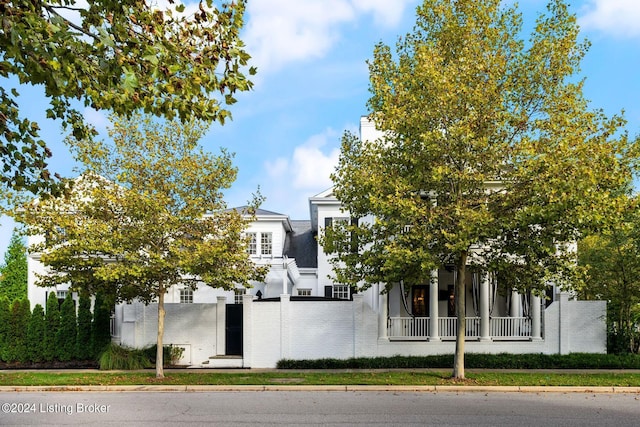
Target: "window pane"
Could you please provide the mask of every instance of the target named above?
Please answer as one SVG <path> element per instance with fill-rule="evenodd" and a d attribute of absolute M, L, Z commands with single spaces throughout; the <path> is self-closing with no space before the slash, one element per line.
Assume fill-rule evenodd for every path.
<path fill-rule="evenodd" d="M 235 293 L 234 298 L 234 303 L 237 304 L 242 304 L 243 302 L 243 295 L 244 295 L 246 290 L 244 289 L 235 289 L 234 292 Z"/>
<path fill-rule="evenodd" d="M 272 233 L 268 232 L 270 233 L 261 233 L 261 254 L 264 255 L 271 255 L 272 253 Z"/>
<path fill-rule="evenodd" d="M 349 299 L 349 286 L 347 285 L 333 285 L 333 298 L 342 299 Z"/>
<path fill-rule="evenodd" d="M 248 233 L 248 235 L 250 239 L 248 247 L 248 253 L 251 255 L 257 255 L 257 238 L 256 233 Z"/>
<path fill-rule="evenodd" d="M 180 303 L 193 303 L 193 290 L 189 288 L 185 288 L 180 290 Z"/>

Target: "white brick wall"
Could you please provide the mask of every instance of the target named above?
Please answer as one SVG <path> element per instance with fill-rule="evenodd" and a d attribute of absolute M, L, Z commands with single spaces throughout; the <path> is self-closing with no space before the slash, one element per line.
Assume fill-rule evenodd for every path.
<path fill-rule="evenodd" d="M 280 359 L 304 359 L 366 357 L 405 355 L 421 355 L 452 354 L 455 349 L 455 341 L 432 342 L 424 341 L 392 341 L 378 337 L 378 315 L 365 301 L 367 296 L 354 295 L 354 301 L 290 301 L 287 295 L 280 301 L 254 301 L 248 294 L 244 300 L 244 334 L 245 350 L 244 367 L 261 368 L 274 367 Z M 544 335 L 541 341 L 502 341 L 490 342 L 466 341 L 466 353 L 539 353 L 548 354 L 576 352 L 606 352 L 606 304 L 601 302 L 570 301 L 561 297 L 544 311 Z M 216 330 L 225 331 L 216 325 L 216 304 L 167 304 L 165 343 L 188 346 L 190 359 L 185 358 L 184 363 L 200 365 L 216 354 Z M 154 303 L 146 308 L 142 303 L 124 306 L 122 334 L 123 344 L 138 347 L 154 343 L 156 338 L 157 307 Z"/>
<path fill-rule="evenodd" d="M 180 346 L 186 350 L 180 363 L 188 365 L 201 363 L 216 355 L 216 304 L 180 304 L 166 303 L 165 308 L 165 323 L 164 344 Z M 121 345 L 139 348 L 155 344 L 157 339 L 157 304 L 144 305 L 140 303 L 124 305 L 122 326 Z"/>

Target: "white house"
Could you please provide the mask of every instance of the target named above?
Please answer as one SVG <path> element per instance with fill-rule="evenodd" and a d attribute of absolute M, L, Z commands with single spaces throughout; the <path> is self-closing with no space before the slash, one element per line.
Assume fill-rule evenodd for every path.
<path fill-rule="evenodd" d="M 248 255 L 258 264 L 271 266 L 264 283 L 254 283 L 252 288 L 228 292 L 202 285 L 195 292 L 176 284 L 166 295 L 165 343 L 185 348 L 181 364 L 202 367 L 274 367 L 279 359 L 303 359 L 366 357 L 404 355 L 453 354 L 455 346 L 456 318 L 449 305 L 453 294 L 454 273 L 445 269 L 432 272 L 432 277 L 424 283 L 404 290 L 398 285 L 387 294 L 381 294 L 382 285 L 355 294 L 346 286 L 331 281 L 331 265 L 316 238 L 326 225 L 337 219 L 349 217 L 330 190 L 309 198 L 310 220 L 291 220 L 287 215 L 261 210 L 246 232 L 252 236 Z M 492 274 L 472 274 L 468 280 L 466 335 L 466 351 L 473 353 L 528 353 L 565 354 L 573 352 L 606 353 L 606 303 L 602 301 L 577 301 L 569 294 L 549 289 L 549 300 L 515 294 L 505 297 L 497 294 Z M 115 306 L 112 321 L 112 340 L 125 346 L 140 347 L 156 343 L 157 305 L 135 302 Z M 62 299 L 68 288 L 48 289 L 35 287 L 35 274 L 47 272 L 35 254 L 29 257 L 29 298 L 32 305 L 45 303 L 47 293 L 55 291 Z M 380 135 L 367 120 L 361 120 L 361 138 L 370 139 Z"/>

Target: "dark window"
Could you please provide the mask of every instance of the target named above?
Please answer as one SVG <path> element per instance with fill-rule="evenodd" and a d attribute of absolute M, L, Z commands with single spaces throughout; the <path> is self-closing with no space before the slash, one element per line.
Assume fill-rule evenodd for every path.
<path fill-rule="evenodd" d="M 417 285 L 412 287 L 412 315 L 419 317 L 427 317 L 429 314 L 429 287 L 425 285 Z"/>

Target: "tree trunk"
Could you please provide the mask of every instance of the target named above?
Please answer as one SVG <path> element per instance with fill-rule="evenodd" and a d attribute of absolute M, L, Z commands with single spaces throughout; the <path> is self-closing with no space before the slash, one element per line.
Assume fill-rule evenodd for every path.
<path fill-rule="evenodd" d="M 456 268 L 457 275 L 455 285 L 455 292 L 454 290 L 457 322 L 456 345 L 454 359 L 454 365 L 452 377 L 456 379 L 465 379 L 464 364 L 464 353 L 466 322 L 466 303 L 465 299 L 466 293 L 466 270 L 467 252 L 465 251 L 460 254 Z"/>
<path fill-rule="evenodd" d="M 164 298 L 165 294 L 163 285 L 160 288 L 158 300 L 158 319 L 157 342 L 156 365 L 156 378 L 164 378 L 163 361 L 163 345 L 164 323 L 165 314 L 164 303 Z"/>

